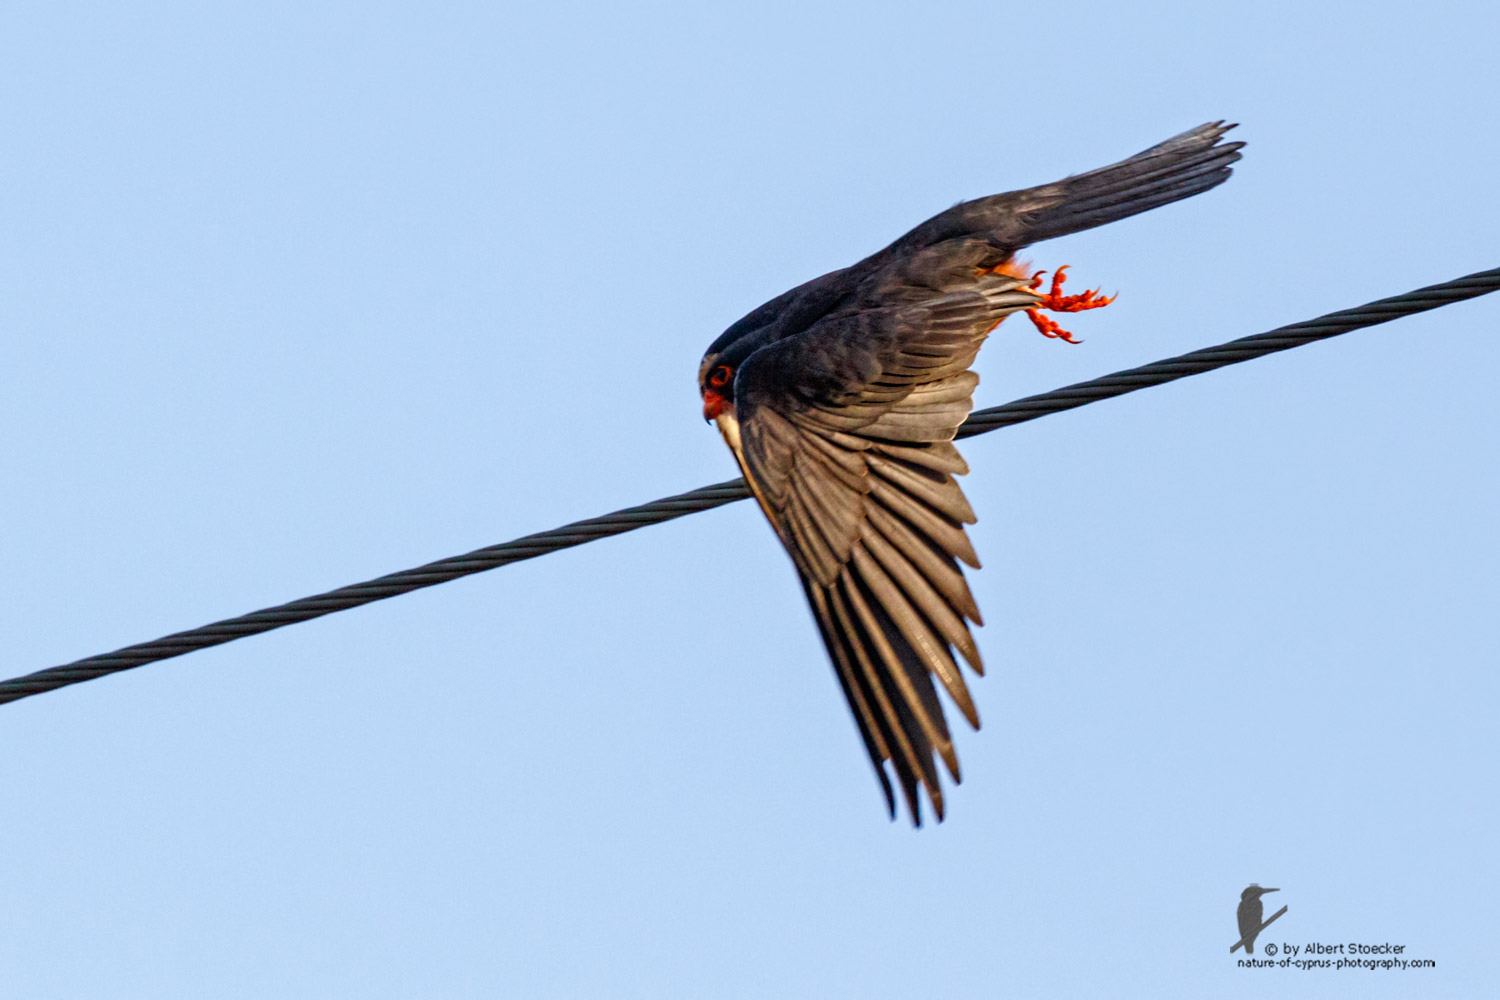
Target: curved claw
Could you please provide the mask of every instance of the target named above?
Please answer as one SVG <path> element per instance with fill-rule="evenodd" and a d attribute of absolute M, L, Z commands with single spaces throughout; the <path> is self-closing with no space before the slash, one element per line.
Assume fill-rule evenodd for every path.
<path fill-rule="evenodd" d="M 1026 314 L 1042 335 L 1049 338 L 1056 338 L 1072 344 L 1077 344 L 1082 342 L 1050 318 L 1043 315 L 1036 309 L 1026 309 Z"/>

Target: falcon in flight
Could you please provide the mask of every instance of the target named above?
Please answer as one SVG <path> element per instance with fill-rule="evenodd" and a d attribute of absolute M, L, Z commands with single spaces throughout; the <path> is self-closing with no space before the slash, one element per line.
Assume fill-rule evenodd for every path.
<path fill-rule="evenodd" d="M 959 565 L 980 566 L 963 526 L 977 520 L 954 477 L 969 471 L 952 440 L 970 411 L 978 376 L 969 370 L 989 332 L 1008 316 L 1022 310 L 1045 336 L 1073 340 L 1046 312 L 1074 312 L 1109 304 L 1097 291 L 1063 295 L 1064 268 L 1057 268 L 1048 287 L 1016 254 L 1030 244 L 1099 226 L 1206 191 L 1228 179 L 1242 143 L 1220 141 L 1230 126 L 1218 121 L 1186 132 L 1119 163 L 1047 185 L 964 202 L 944 211 L 862 261 L 811 280 L 762 305 L 728 328 L 704 353 L 698 377 L 705 419 L 716 422 L 760 506 L 791 558 L 894 819 L 896 799 L 885 763 L 889 760 L 915 826 L 922 822 L 918 788 L 924 785 L 939 822 L 945 811 L 935 756 L 957 784 L 960 770 L 934 677 L 974 729 L 980 720 L 953 651 L 982 675 L 982 661 L 969 626 L 983 623 Z"/>

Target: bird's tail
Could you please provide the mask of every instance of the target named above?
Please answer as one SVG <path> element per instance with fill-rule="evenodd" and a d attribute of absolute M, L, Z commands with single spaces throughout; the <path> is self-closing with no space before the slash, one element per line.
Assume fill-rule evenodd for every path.
<path fill-rule="evenodd" d="M 1209 190 L 1229 178 L 1243 142 L 1220 143 L 1225 132 L 1236 126 L 1211 122 L 1171 138 L 1121 162 L 1051 184 L 962 202 L 908 232 L 874 260 L 894 251 L 908 253 L 956 238 L 982 238 L 1008 254 L 1034 243 L 1109 223 Z"/>
<path fill-rule="evenodd" d="M 1231 173 L 1230 164 L 1240 159 L 1241 142 L 1220 143 L 1224 133 L 1235 126 L 1221 121 L 1206 124 L 1180 134 L 1123 161 L 1034 190 L 1039 194 L 1050 194 L 1048 188 L 1056 189 L 1057 201 L 1039 210 L 1027 221 L 1026 243 L 1036 242 L 1102 225 L 1204 192 L 1227 180 Z"/>

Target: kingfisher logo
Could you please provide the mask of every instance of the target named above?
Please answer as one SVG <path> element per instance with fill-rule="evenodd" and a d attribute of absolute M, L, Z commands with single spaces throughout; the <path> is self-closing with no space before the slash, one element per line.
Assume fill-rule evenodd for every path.
<path fill-rule="evenodd" d="M 1243 947 L 1247 955 L 1253 955 L 1255 951 L 1255 941 L 1259 934 L 1272 923 L 1287 912 L 1288 907 L 1284 905 L 1268 919 L 1263 920 L 1264 906 L 1261 898 L 1264 894 L 1281 891 L 1276 888 L 1263 888 L 1253 883 L 1243 890 L 1236 912 L 1236 917 L 1240 938 L 1231 948 L 1231 954 Z"/>
<path fill-rule="evenodd" d="M 1312 940 L 1288 941 L 1284 935 L 1264 941 L 1257 956 L 1257 943 L 1263 931 L 1289 911 L 1285 904 L 1267 919 L 1264 915 L 1265 907 L 1262 896 L 1281 891 L 1252 883 L 1242 891 L 1236 910 L 1236 922 L 1240 938 L 1230 947 L 1231 955 L 1244 948 L 1244 954 L 1232 960 L 1238 968 L 1263 970 L 1295 968 L 1299 970 L 1326 969 L 1400 970 L 1437 968 L 1434 960 L 1407 957 L 1407 945 L 1388 941 L 1342 941 Z"/>

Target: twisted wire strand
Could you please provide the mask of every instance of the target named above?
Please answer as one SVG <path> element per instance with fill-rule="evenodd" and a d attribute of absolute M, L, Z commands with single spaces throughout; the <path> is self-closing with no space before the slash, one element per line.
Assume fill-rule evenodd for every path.
<path fill-rule="evenodd" d="M 0 705 L 24 698 L 355 607 L 748 498 L 751 494 L 743 479 L 734 479 L 523 537 L 251 613 L 0 682 Z M 1325 339 L 1500 290 L 1500 267 L 1304 321 L 971 413 L 956 437 L 964 438 Z"/>

